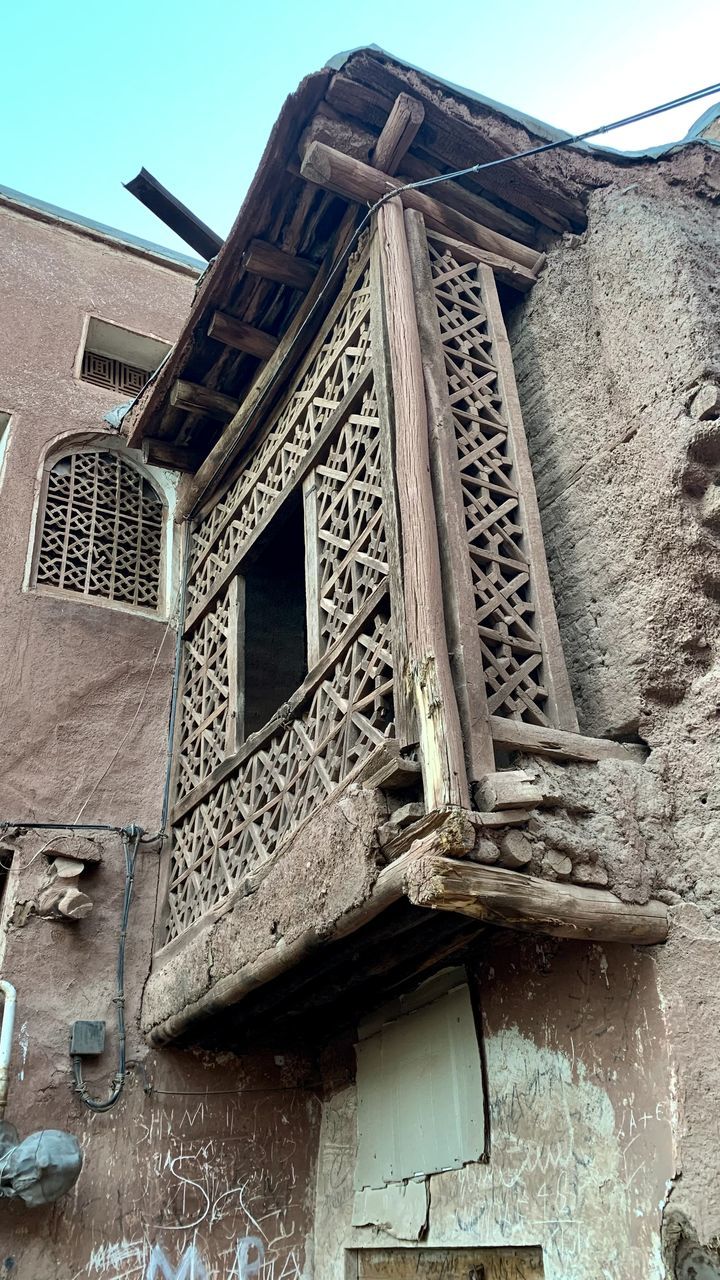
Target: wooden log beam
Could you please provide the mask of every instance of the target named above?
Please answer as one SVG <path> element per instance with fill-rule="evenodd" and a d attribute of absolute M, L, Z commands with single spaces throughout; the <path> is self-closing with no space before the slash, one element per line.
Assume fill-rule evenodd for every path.
<path fill-rule="evenodd" d="M 145 436 L 142 443 L 142 453 L 143 459 L 147 464 L 190 473 L 195 471 L 202 460 L 202 453 L 194 449 L 176 445 L 167 440 Z"/>
<path fill-rule="evenodd" d="M 251 274 L 258 275 L 266 279 L 306 292 L 314 281 L 318 268 L 313 262 L 282 250 L 262 240 L 253 239 L 243 256 L 242 267 Z"/>
<path fill-rule="evenodd" d="M 656 944 L 666 940 L 668 933 L 668 913 L 663 903 L 652 901 L 642 905 L 623 902 L 608 891 L 548 881 L 522 873 L 431 854 L 412 863 L 406 879 L 406 891 L 411 902 L 420 907 L 457 912 L 485 922 L 566 939 L 643 944 Z"/>
<path fill-rule="evenodd" d="M 226 421 L 236 413 L 240 403 L 232 397 L 201 385 L 178 379 L 171 388 L 170 403 L 174 408 Z"/>
<path fill-rule="evenodd" d="M 496 257 L 498 269 L 510 276 L 510 282 L 530 287 L 544 261 L 544 255 L 468 218 L 436 200 L 421 190 L 404 190 L 400 197 L 404 206 L 422 213 L 428 226 L 437 231 L 475 246 Z M 397 179 L 316 140 L 307 148 L 300 170 L 304 178 L 357 203 L 373 204 L 402 185 Z"/>
<path fill-rule="evenodd" d="M 262 360 L 267 360 L 272 356 L 278 345 L 278 338 L 219 310 L 214 312 L 208 330 L 208 336 L 228 346 L 256 357 Z"/>
<path fill-rule="evenodd" d="M 396 99 L 389 113 L 371 157 L 372 167 L 388 174 L 395 174 L 412 143 L 425 117 L 425 111 L 421 102 L 407 94 L 401 92 Z"/>
<path fill-rule="evenodd" d="M 622 759 L 641 763 L 647 758 L 647 752 L 641 745 L 620 743 L 616 741 L 585 736 L 579 733 L 543 727 L 491 715 L 490 726 L 493 740 L 497 746 L 509 750 L 546 755 L 552 758 L 582 761 L 596 761 L 606 759 Z"/>

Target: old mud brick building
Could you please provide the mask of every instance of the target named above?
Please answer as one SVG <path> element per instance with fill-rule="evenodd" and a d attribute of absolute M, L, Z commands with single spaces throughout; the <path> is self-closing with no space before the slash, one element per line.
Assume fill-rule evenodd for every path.
<path fill-rule="evenodd" d="M 489 1280 L 654 1280 L 720 1276 L 719 715 L 720 477 L 720 337 L 718 333 L 718 128 L 711 112 L 685 142 L 646 157 L 571 146 L 384 200 L 398 185 L 519 152 L 555 135 L 538 123 L 365 48 L 308 77 L 285 103 L 236 224 L 208 269 L 7 194 L 0 200 L 3 276 L 0 379 L 3 567 L 2 979 L 17 988 L 5 1136 L 0 1172 L 0 1273 L 26 1280 L 324 1280 L 444 1275 Z M 25 1202 L 51 1171 L 16 1167 L 22 1138 L 53 1128 L 78 1139 L 84 1162 L 69 1191 L 44 1205 Z M 128 918 L 121 999 L 115 974 L 124 915 Z"/>

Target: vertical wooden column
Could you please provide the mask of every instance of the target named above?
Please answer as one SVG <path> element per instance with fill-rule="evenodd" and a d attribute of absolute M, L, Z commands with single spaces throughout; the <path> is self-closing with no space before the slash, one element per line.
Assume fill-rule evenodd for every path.
<path fill-rule="evenodd" d="M 450 656 L 465 744 L 468 773 L 472 782 L 495 770 L 495 758 L 490 725 L 473 591 L 471 567 L 467 546 L 460 474 L 458 470 L 454 428 L 423 215 L 407 209 L 405 218 L 429 419 L 430 453 L 433 483 L 440 510 L 438 533 L 442 570 L 443 598 Z"/>
<path fill-rule="evenodd" d="M 392 395 L 395 442 L 395 484 L 399 514 L 402 585 L 406 644 L 405 683 L 412 695 L 416 716 L 427 808 L 451 804 L 469 806 L 469 793 L 460 721 L 447 648 L 437 528 L 430 469 L 427 411 L 411 267 L 401 201 L 393 199 L 379 209 L 377 217 L 378 254 L 381 266 L 385 328 Z"/>
<path fill-rule="evenodd" d="M 227 666 L 228 670 L 228 704 L 225 755 L 231 755 L 239 749 L 244 737 L 245 701 L 245 579 L 237 572 L 229 584 L 228 598 Z"/>
<path fill-rule="evenodd" d="M 320 623 L 321 618 L 317 494 L 316 472 L 314 468 L 305 479 L 302 486 L 305 542 L 305 578 L 307 645 L 307 666 L 309 672 L 321 658 L 321 646 Z"/>

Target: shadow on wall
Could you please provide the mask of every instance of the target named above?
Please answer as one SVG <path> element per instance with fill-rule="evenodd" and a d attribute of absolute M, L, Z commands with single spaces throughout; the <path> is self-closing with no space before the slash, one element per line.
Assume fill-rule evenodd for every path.
<path fill-rule="evenodd" d="M 669 1280 L 720 1280 L 720 1240 L 716 1240 L 705 1246 L 699 1243 L 697 1233 L 687 1217 L 679 1211 L 671 1211 L 666 1215 L 663 1229 L 666 1269 Z"/>

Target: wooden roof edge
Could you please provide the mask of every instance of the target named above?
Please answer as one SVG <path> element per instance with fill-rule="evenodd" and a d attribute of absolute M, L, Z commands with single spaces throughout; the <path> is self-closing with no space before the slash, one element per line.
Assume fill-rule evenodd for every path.
<path fill-rule="evenodd" d="M 272 130 L 255 174 L 233 225 L 219 253 L 201 276 L 197 293 L 182 331 L 171 353 L 155 377 L 138 397 L 123 423 L 129 447 L 139 447 L 144 437 L 153 435 L 171 388 L 177 379 L 181 377 L 194 348 L 194 334 L 207 312 L 220 308 L 235 277 L 239 261 L 252 239 L 263 236 L 266 206 L 272 202 L 278 180 L 282 179 L 288 164 L 295 158 L 299 139 L 312 114 L 321 101 L 332 74 L 331 70 L 324 69 L 306 76 L 295 91 L 287 97 Z"/>

